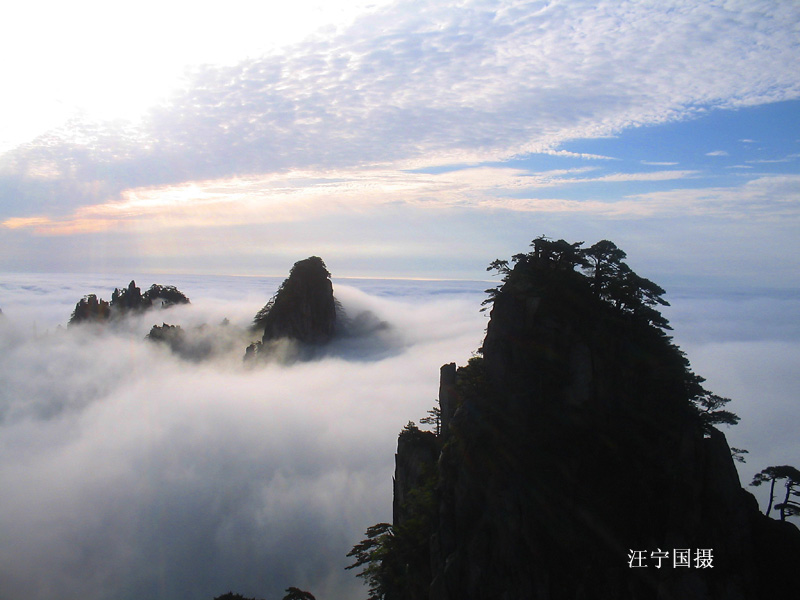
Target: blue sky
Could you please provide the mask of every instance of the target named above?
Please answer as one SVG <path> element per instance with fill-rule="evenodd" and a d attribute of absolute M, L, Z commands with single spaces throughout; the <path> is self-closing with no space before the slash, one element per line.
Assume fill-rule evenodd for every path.
<path fill-rule="evenodd" d="M 490 259 L 519 252 L 538 234 L 583 240 L 614 239 L 652 279 L 672 284 L 791 287 L 800 266 L 797 230 L 800 193 L 800 35 L 800 6 L 785 2 L 663 2 L 512 1 L 329 3 L 299 2 L 290 7 L 239 0 L 222 13 L 206 13 L 181 2 L 169 3 L 158 19 L 125 16 L 90 0 L 68 13 L 42 2 L 16 9 L 19 25 L 4 42 L 13 94 L 0 107 L 0 270 L 14 271 L 159 272 L 280 275 L 297 259 L 317 253 L 341 276 L 452 278 L 479 278 Z M 55 14 L 60 24 L 36 18 L 36 14 Z"/>

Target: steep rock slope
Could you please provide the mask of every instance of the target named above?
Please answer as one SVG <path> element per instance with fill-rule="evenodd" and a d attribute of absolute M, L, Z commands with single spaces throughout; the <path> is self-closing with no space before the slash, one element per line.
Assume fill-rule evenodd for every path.
<path fill-rule="evenodd" d="M 262 358 L 271 355 L 274 343 L 280 340 L 288 340 L 299 343 L 306 351 L 327 344 L 333 339 L 337 325 L 337 303 L 334 297 L 330 274 L 321 258 L 314 256 L 296 262 L 290 271 L 289 277 L 283 282 L 276 293 L 263 308 L 259 310 L 254 319 L 254 327 L 256 331 L 263 332 L 261 341 L 252 344 L 246 349 L 245 359 Z"/>
<path fill-rule="evenodd" d="M 321 258 L 313 256 L 294 264 L 287 279 L 283 282 L 277 293 L 255 318 L 257 326 L 263 329 L 262 343 L 282 338 L 293 339 L 306 344 L 323 344 L 329 342 L 333 336 L 336 324 L 336 307 L 330 274 Z"/>
<path fill-rule="evenodd" d="M 448 364 L 441 371 L 441 451 L 436 460 L 409 438 L 398 446 L 393 530 L 377 543 L 383 549 L 372 579 L 376 596 L 391 599 L 428 597 L 435 600 L 600 599 L 751 599 L 777 597 L 792 588 L 794 564 L 800 556 L 800 533 L 793 525 L 770 520 L 759 512 L 753 497 L 741 487 L 725 437 L 714 425 L 737 422 L 735 415 L 719 408 L 727 401 L 708 392 L 664 331 L 669 325 L 653 307 L 664 303 L 659 286 L 637 276 L 621 261 L 625 255 L 608 241 L 584 250 L 580 245 L 538 238 L 531 253 L 515 256 L 513 267 L 501 260 L 495 263 L 505 282 L 493 292 L 491 318 L 480 357 L 457 370 Z M 436 501 L 398 509 L 399 498 L 416 498 L 431 493 Z M 397 548 L 424 539 L 413 562 Z M 415 475 L 434 468 L 437 475 L 431 483 L 414 483 Z M 688 550 L 689 566 L 676 566 L 675 559 L 685 557 Z M 414 567 L 427 561 L 429 569 Z M 413 590 L 426 589 L 426 597 Z"/>

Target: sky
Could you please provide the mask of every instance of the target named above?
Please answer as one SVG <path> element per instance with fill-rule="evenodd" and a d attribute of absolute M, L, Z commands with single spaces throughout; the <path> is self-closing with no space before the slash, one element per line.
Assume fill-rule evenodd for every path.
<path fill-rule="evenodd" d="M 368 526 L 391 517 L 391 479 L 397 431 L 434 404 L 439 364 L 466 361 L 480 345 L 487 314 L 479 312 L 491 260 L 523 252 L 538 234 L 588 243 L 609 238 L 626 251 L 633 270 L 665 287 L 675 339 L 713 392 L 730 397 L 741 424 L 726 431 L 731 445 L 751 451 L 739 472 L 743 483 L 768 464 L 800 464 L 797 436 L 800 345 L 800 234 L 800 4 L 782 1 L 634 2 L 614 1 L 256 2 L 232 0 L 219 7 L 144 0 L 135 7 L 83 0 L 67 4 L 32 0 L 7 8 L 0 30 L 4 88 L 0 104 L 0 480 L 15 482 L 0 502 L 0 570 L 0 596 L 7 598 L 209 598 L 230 590 L 271 600 L 292 584 L 333 600 L 365 596 L 343 557 Z M 333 275 L 337 296 L 353 311 L 369 310 L 392 325 L 387 331 L 342 345 L 314 364 L 249 371 L 241 367 L 242 330 L 298 259 L 321 255 Z M 199 343 L 212 343 L 214 357 L 203 365 L 181 359 L 141 339 L 156 321 L 140 320 L 98 335 L 62 329 L 77 300 L 89 292 L 106 298 L 134 277 L 139 284 L 178 285 L 193 303 L 162 318 L 191 328 Z M 226 316 L 234 328 L 216 326 Z"/>
<path fill-rule="evenodd" d="M 798 269 L 797 203 L 800 148 L 800 7 L 794 2 L 489 2 L 234 2 L 214 10 L 186 2 L 142 3 L 133 11 L 99 2 L 56 3 L 32 2 L 12 8 L 0 41 L 7 89 L 0 106 L 0 270 L 20 272 L 167 272 L 280 276 L 298 258 L 320 254 L 339 276 L 481 278 L 489 261 L 518 252 L 539 234 L 578 240 L 613 239 L 662 283 L 786 287 Z"/>

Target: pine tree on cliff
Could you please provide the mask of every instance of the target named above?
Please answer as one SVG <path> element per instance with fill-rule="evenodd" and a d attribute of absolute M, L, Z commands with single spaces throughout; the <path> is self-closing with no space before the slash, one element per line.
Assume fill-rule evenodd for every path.
<path fill-rule="evenodd" d="M 609 282 L 615 279 L 618 275 L 622 262 L 626 257 L 626 253 L 617 247 L 613 242 L 606 240 L 601 240 L 583 252 L 588 262 L 587 274 L 590 278 L 593 292 L 597 297 L 606 296 Z"/>
<path fill-rule="evenodd" d="M 780 466 L 770 466 L 755 475 L 750 485 L 754 486 L 758 486 L 768 481 L 770 482 L 770 488 L 769 503 L 765 513 L 768 517 L 773 507 L 775 482 L 783 479 L 786 491 L 783 501 L 774 507 L 779 513 L 781 521 L 785 521 L 787 517 L 796 516 L 800 516 L 800 502 L 792 499 L 794 497 L 800 497 L 800 470 L 794 467 L 786 465 Z"/>

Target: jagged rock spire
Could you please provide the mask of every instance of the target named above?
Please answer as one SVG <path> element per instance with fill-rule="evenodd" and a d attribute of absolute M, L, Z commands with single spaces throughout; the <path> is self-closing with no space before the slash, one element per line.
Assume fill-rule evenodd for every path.
<path fill-rule="evenodd" d="M 263 328 L 262 343 L 282 338 L 292 339 L 306 344 L 319 345 L 329 342 L 334 334 L 336 323 L 336 307 L 330 275 L 322 259 L 315 255 L 294 264 L 287 279 L 283 282 L 276 294 L 262 310 L 255 316 L 255 324 L 259 329 Z"/>

